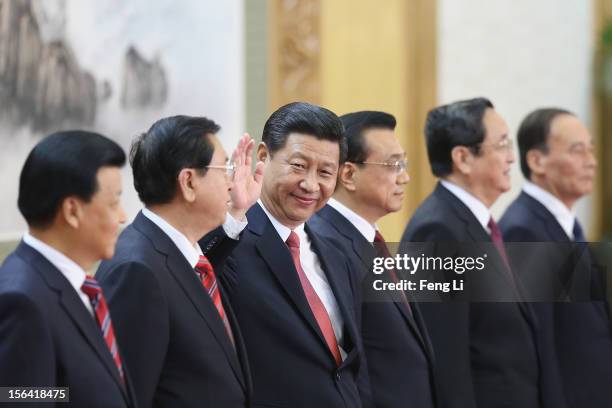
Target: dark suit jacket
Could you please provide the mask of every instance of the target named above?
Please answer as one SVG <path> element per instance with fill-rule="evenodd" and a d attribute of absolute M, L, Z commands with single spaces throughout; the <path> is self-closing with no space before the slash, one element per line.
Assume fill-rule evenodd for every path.
<path fill-rule="evenodd" d="M 548 341 L 547 346 L 555 352 L 565 387 L 565 394 L 572 408 L 600 408 L 612 406 L 612 329 L 608 309 L 604 302 L 578 302 L 574 303 L 545 303 L 536 308 L 541 325 L 547 335 Z M 582 284 L 584 276 L 572 276 L 572 273 L 589 274 L 589 270 L 581 267 L 575 261 L 565 265 L 558 265 L 558 260 L 570 253 L 581 249 L 579 244 L 572 250 L 569 238 L 553 215 L 540 203 L 532 197 L 523 192 L 509 207 L 500 221 L 500 227 L 506 241 L 539 242 L 559 242 L 558 247 L 549 248 L 548 255 L 542 253 L 546 246 L 541 248 L 530 245 L 521 248 L 521 257 L 512 257 L 513 263 L 519 265 L 526 281 L 555 288 L 559 288 L 571 298 L 577 287 L 584 288 L 590 286 Z M 544 262 L 535 263 L 538 259 Z"/>
<path fill-rule="evenodd" d="M 352 282 L 345 257 L 332 246 L 321 239 L 307 226 L 305 228 L 335 296 L 344 320 L 344 343 L 340 345 L 349 354 L 338 368 L 310 308 L 302 288 L 289 251 L 259 204 L 255 204 L 247 213 L 248 225 L 242 235 L 239 244 L 225 264 L 224 278 L 246 343 L 253 376 L 253 407 L 318 408 L 357 408 L 361 406 L 358 389 L 356 384 L 362 357 L 359 334 L 355 322 L 355 282 Z M 206 239 L 200 243 L 204 247 L 208 247 Z"/>
<path fill-rule="evenodd" d="M 313 231 L 336 242 L 344 254 L 355 261 L 354 273 L 358 274 L 356 278 L 362 283 L 364 301 L 361 306 L 361 327 L 370 385 L 372 403 L 374 407 L 401 408 L 409 406 L 419 408 L 430 408 L 435 406 L 435 393 L 433 371 L 433 350 L 417 304 L 411 302 L 412 314 L 403 302 L 395 302 L 389 298 L 384 301 L 368 301 L 368 295 L 371 291 L 374 276 L 370 267 L 374 253 L 374 248 L 357 229 L 353 224 L 331 206 L 327 205 L 307 222 Z"/>
<path fill-rule="evenodd" d="M 421 310 L 430 334 L 436 355 L 437 375 L 444 399 L 444 406 L 467 408 L 495 408 L 499 407 L 532 408 L 541 407 L 540 384 L 540 373 L 534 319 L 528 305 L 517 302 L 451 302 L 441 303 L 421 303 Z M 489 235 L 469 209 L 456 197 L 439 183 L 434 191 L 419 207 L 407 226 L 401 242 L 422 242 L 449 243 L 452 250 L 454 244 L 459 252 L 444 254 L 451 256 L 463 256 L 461 249 L 490 241 Z M 513 288 L 508 280 L 507 270 L 500 268 L 500 257 L 496 250 L 490 250 L 487 263 L 496 266 L 474 276 L 473 282 L 479 288 L 494 288 L 497 292 L 494 297 L 505 298 Z M 435 244 L 426 256 L 437 256 Z M 463 243 L 462 247 L 455 243 Z"/>
<path fill-rule="evenodd" d="M 69 387 L 69 403 L 42 403 L 38 406 L 51 407 L 55 406 L 78 407 L 132 407 L 131 383 L 125 362 L 124 367 L 127 380 L 127 389 L 122 385 L 117 369 L 102 335 L 101 330 L 75 290 L 61 272 L 36 250 L 22 242 L 6 260 L 0 269 L 0 386 L 46 386 Z M 27 404 L 16 404 L 16 406 L 32 406 Z"/>
<path fill-rule="evenodd" d="M 125 359 L 132 368 L 134 386 L 139 403 L 144 407 L 214 407 L 235 408 L 247 406 L 250 389 L 248 365 L 241 334 L 221 283 L 220 287 L 225 310 L 233 330 L 236 348 L 233 347 L 213 302 L 189 263 L 167 235 L 140 212 L 133 223 L 123 231 L 118 241 L 115 258 L 101 264 L 96 275 L 106 294 L 112 314 L 118 340 Z M 218 274 L 218 260 L 211 256 L 210 260 Z M 233 240 L 227 239 L 227 244 L 232 245 Z"/>

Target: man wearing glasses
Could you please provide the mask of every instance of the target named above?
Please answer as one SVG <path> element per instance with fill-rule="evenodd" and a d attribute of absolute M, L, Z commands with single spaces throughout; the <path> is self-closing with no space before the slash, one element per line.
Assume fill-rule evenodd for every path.
<path fill-rule="evenodd" d="M 468 252 L 487 256 L 484 270 L 468 272 L 461 276 L 468 280 L 468 291 L 440 297 L 446 302 L 420 304 L 435 350 L 437 376 L 445 401 L 444 406 L 452 407 L 521 408 L 560 407 L 565 405 L 551 399 L 556 397 L 555 393 L 546 393 L 543 388 L 537 324 L 531 307 L 521 301 L 521 285 L 514 271 L 509 268 L 500 231 L 489 209 L 503 192 L 510 190 L 510 168 L 515 159 L 505 120 L 496 111 L 490 101 L 484 98 L 475 98 L 437 107 L 429 112 L 425 126 L 426 145 L 432 172 L 440 181 L 432 193 L 419 207 L 408 224 L 401 241 L 436 243 L 427 247 L 426 256 L 444 254 L 456 259 Z M 458 275 L 451 270 L 445 277 Z"/>
<path fill-rule="evenodd" d="M 327 203 L 309 222 L 314 231 L 335 241 L 346 255 L 355 262 L 355 278 L 363 284 L 364 300 L 361 306 L 362 335 L 366 357 L 369 387 L 361 387 L 364 406 L 391 407 L 403 407 L 410 405 L 426 408 L 435 406 L 433 371 L 433 351 L 417 305 L 402 295 L 398 300 L 389 298 L 384 301 L 368 301 L 368 292 L 372 285 L 371 256 L 386 256 L 388 250 L 376 223 L 381 217 L 401 209 L 405 186 L 410 178 L 407 172 L 406 154 L 395 136 L 396 119 L 388 113 L 373 111 L 361 111 L 343 115 L 341 119 L 345 128 L 345 137 L 348 147 L 347 160 L 340 168 L 334 196 Z M 384 276 L 388 280 L 392 280 L 393 276 Z"/>
<path fill-rule="evenodd" d="M 117 243 L 117 251 L 112 260 L 102 263 L 96 275 L 108 300 L 122 356 L 133 372 L 132 378 L 138 405 L 144 407 L 183 407 L 194 406 L 241 408 L 248 406 L 251 390 L 251 382 L 243 339 L 220 277 L 218 265 L 237 243 L 238 234 L 246 225 L 245 212 L 258 198 L 261 187 L 263 163 L 259 163 L 253 178 L 250 157 L 254 143 L 246 134 L 239 142 L 230 165 L 216 134 L 220 127 L 208 118 L 177 116 L 159 120 L 133 143 L 130 156 L 136 190 L 145 207 L 122 233 Z M 235 239 L 226 239 L 212 251 L 200 248 L 197 240 L 223 224 L 223 234 Z"/>

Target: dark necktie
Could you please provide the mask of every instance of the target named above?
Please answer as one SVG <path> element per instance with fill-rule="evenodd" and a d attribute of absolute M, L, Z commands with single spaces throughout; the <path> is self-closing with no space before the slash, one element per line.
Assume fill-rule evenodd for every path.
<path fill-rule="evenodd" d="M 301 265 L 300 256 L 300 243 L 298 235 L 292 230 L 286 242 L 289 249 L 303 290 L 312 312 L 322 333 L 327 345 L 331 352 L 338 367 L 343 362 L 337 341 L 329 315 L 318 295 L 312 286 Z"/>
<path fill-rule="evenodd" d="M 510 266 L 507 255 L 505 249 L 504 242 L 499 228 L 497 224 L 491 216 L 487 225 L 490 230 L 490 236 L 492 241 L 495 245 L 499 253 L 503 259 L 506 265 L 509 269 Z"/>
<path fill-rule="evenodd" d="M 586 242 L 586 238 L 584 234 L 583 230 L 577 218 L 575 220 L 573 228 L 574 241 L 577 242 Z"/>
<path fill-rule="evenodd" d="M 392 257 L 384 239 L 380 231 L 376 230 L 374 242 L 376 244 L 378 255 L 382 257 L 388 258 Z M 404 291 L 401 289 L 402 301 L 407 307 L 410 313 L 412 314 L 412 309 Z M 398 283 L 399 281 L 395 268 L 393 268 L 388 270 L 389 274 L 391 278 L 394 283 Z"/>
<path fill-rule="evenodd" d="M 97 323 L 101 330 L 106 344 L 111 354 L 113 360 L 118 370 L 121 381 L 125 384 L 124 372 L 122 366 L 122 362 L 119 353 L 114 332 L 108 307 L 102 292 L 101 288 L 95 279 L 91 278 L 87 278 L 84 282 L 81 288 L 82 290 L 89 298 L 93 308 Z"/>
<path fill-rule="evenodd" d="M 490 230 L 490 236 L 492 241 L 496 247 L 505 264 L 507 268 L 507 273 L 511 281 L 514 286 L 514 288 L 518 290 L 517 283 L 511 268 L 505 249 L 504 242 L 502 237 L 501 232 L 497 224 L 491 216 L 488 223 L 488 226 Z"/>
<path fill-rule="evenodd" d="M 212 266 L 205 255 L 200 255 L 198 262 L 195 268 L 195 271 L 198 275 L 203 285 L 207 291 L 214 305 L 217 310 L 232 344 L 234 345 L 234 337 L 226 314 L 223 306 L 220 292 L 218 286 L 216 277 Z"/>

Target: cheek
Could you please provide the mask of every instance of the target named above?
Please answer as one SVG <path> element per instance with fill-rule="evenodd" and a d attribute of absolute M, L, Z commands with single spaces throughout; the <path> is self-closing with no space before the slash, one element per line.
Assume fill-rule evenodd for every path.
<path fill-rule="evenodd" d="M 335 189 L 336 183 L 336 178 L 329 178 L 331 179 L 327 179 L 320 183 L 320 187 L 322 195 L 325 198 L 329 198 L 333 193 Z"/>

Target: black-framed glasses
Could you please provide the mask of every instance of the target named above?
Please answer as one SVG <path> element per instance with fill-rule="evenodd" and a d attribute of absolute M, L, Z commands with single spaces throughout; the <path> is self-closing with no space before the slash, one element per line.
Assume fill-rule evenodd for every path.
<path fill-rule="evenodd" d="M 392 162 L 376 162 L 370 161 L 354 162 L 355 164 L 378 165 L 385 166 L 391 168 L 395 168 L 396 174 L 400 174 L 407 171 L 408 167 L 408 163 L 406 159 L 402 159 Z"/>
<path fill-rule="evenodd" d="M 227 163 L 229 164 L 221 165 L 209 165 L 205 166 L 205 168 L 214 169 L 220 169 L 225 170 L 227 175 L 230 177 L 232 177 L 234 173 L 235 169 L 235 165 L 232 163 Z"/>

